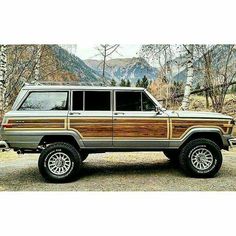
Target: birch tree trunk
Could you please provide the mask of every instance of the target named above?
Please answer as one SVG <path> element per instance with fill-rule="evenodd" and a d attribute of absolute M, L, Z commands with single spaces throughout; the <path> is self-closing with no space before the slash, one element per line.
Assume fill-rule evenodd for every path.
<path fill-rule="evenodd" d="M 189 45 L 186 47 L 187 53 L 187 79 L 185 87 L 183 101 L 182 100 L 181 110 L 188 110 L 189 108 L 190 101 L 189 100 L 190 95 L 192 87 L 193 79 L 193 45 Z"/>
<path fill-rule="evenodd" d="M 36 82 L 40 80 L 40 60 L 41 62 L 40 58 L 41 60 L 42 47 L 41 45 L 37 45 L 37 50 L 35 60 L 36 65 L 35 63 L 34 79 Z"/>
<path fill-rule="evenodd" d="M 6 105 L 5 102 L 6 84 L 5 78 L 7 69 L 7 62 L 6 49 L 6 45 L 0 45 L 0 108 L 1 110 L 0 117 L 2 117 L 5 110 Z"/>
<path fill-rule="evenodd" d="M 105 76 L 106 64 L 107 50 L 105 46 L 104 51 L 103 59 L 102 72 L 102 79 L 105 86 Z"/>

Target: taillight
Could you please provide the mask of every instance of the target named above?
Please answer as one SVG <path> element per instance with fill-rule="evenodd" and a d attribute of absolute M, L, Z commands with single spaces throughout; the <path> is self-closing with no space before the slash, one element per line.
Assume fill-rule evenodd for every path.
<path fill-rule="evenodd" d="M 3 124 L 2 127 L 5 128 L 12 128 L 12 124 Z"/>

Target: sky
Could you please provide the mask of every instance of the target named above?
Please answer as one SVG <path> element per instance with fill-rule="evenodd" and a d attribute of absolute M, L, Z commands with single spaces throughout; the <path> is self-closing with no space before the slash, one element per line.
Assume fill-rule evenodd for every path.
<path fill-rule="evenodd" d="M 132 44 L 121 44 L 118 50 L 118 53 L 114 53 L 110 58 L 127 58 L 138 57 L 138 53 L 141 46 L 142 45 Z M 95 48 L 100 44 L 96 45 L 81 45 L 77 44 L 77 46 L 76 55 L 83 60 L 88 59 L 101 59 L 101 56 L 95 56 L 99 53 L 98 52 Z"/>

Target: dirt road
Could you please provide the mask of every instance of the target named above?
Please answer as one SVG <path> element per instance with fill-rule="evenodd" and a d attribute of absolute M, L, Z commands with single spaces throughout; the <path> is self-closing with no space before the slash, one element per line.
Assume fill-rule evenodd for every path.
<path fill-rule="evenodd" d="M 38 155 L 25 155 L 19 159 L 15 153 L 0 153 L 0 191 L 191 191 L 236 191 L 236 151 L 224 152 L 224 160 L 222 168 L 215 178 L 207 179 L 198 179 L 186 177 L 183 173 L 164 157 L 163 153 L 116 153 L 90 154 L 84 163 L 80 175 L 74 182 L 63 184 L 52 184 L 44 182 L 38 171 L 37 164 Z"/>

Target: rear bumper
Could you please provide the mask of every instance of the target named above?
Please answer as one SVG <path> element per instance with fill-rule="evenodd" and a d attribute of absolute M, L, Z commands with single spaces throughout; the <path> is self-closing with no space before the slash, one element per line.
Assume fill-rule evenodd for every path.
<path fill-rule="evenodd" d="M 236 146 L 236 138 L 232 138 L 228 140 L 229 143 L 231 148 L 235 148 Z"/>
<path fill-rule="evenodd" d="M 0 151 L 6 151 L 10 150 L 9 145 L 4 141 L 0 141 Z"/>

